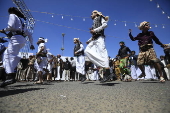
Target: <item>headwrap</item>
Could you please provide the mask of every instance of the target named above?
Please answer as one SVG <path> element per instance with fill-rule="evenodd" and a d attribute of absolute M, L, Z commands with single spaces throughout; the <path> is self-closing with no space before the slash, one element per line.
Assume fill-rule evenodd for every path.
<path fill-rule="evenodd" d="M 141 21 L 140 26 L 137 27 L 141 30 L 143 30 L 144 26 L 147 24 L 149 24 L 149 22 L 145 21 L 143 22 L 142 23 Z M 151 28 L 151 27 L 150 26 L 150 28 Z"/>
<path fill-rule="evenodd" d="M 10 7 L 8 10 L 9 13 L 13 13 L 19 17 L 24 19 L 25 21 L 26 19 L 26 18 L 24 14 L 23 14 L 19 8 L 14 7 Z"/>
<path fill-rule="evenodd" d="M 74 38 L 74 40 L 76 40 L 80 41 L 79 38 Z"/>
<path fill-rule="evenodd" d="M 61 57 L 60 53 L 59 55 L 58 53 L 57 57 Z"/>
<path fill-rule="evenodd" d="M 104 21 L 108 21 L 109 20 L 109 16 L 105 16 L 102 14 L 103 13 L 96 10 L 95 10 L 91 13 L 96 13 L 101 16 L 106 20 Z"/>
<path fill-rule="evenodd" d="M 47 42 L 48 41 L 47 37 L 46 39 L 42 37 L 40 37 L 39 40 L 44 40 L 42 41 Z"/>
<path fill-rule="evenodd" d="M 124 41 L 122 41 L 118 43 L 121 44 L 119 43 L 125 44 Z"/>

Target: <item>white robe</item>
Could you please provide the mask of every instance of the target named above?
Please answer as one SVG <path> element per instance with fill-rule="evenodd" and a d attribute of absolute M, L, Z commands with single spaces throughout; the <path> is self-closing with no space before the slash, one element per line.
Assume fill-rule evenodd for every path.
<path fill-rule="evenodd" d="M 100 36 L 95 40 L 88 39 L 90 40 L 88 41 L 91 41 L 87 46 L 85 50 L 85 54 L 89 59 L 91 62 L 97 66 L 104 67 L 109 67 L 108 53 L 107 52 L 105 45 L 105 38 L 104 36 Z M 102 30 L 107 27 L 107 21 L 105 21 L 102 17 L 102 22 L 101 20 L 102 25 L 99 27 L 93 30 L 96 32 L 98 32 Z"/>
<path fill-rule="evenodd" d="M 133 65 L 132 64 L 130 69 L 131 71 L 131 76 L 133 79 L 137 79 L 140 74 L 142 73 L 139 68 L 138 66 Z"/>
<path fill-rule="evenodd" d="M 154 79 L 156 77 L 153 77 L 157 75 L 156 74 L 154 71 L 154 69 L 153 69 L 148 65 L 149 66 L 145 66 L 145 76 L 146 74 L 145 79 Z"/>
<path fill-rule="evenodd" d="M 42 57 L 38 56 L 40 57 L 42 61 L 38 64 L 36 59 L 35 63 L 36 62 L 34 66 L 35 66 L 35 67 L 38 71 L 42 71 L 43 73 L 43 68 L 47 68 L 47 57 Z M 38 47 L 38 53 L 41 49 L 41 47 L 45 47 L 44 48 L 43 52 L 46 52 L 46 48 L 45 43 L 40 43 Z"/>
<path fill-rule="evenodd" d="M 170 78 L 170 69 L 166 68 L 164 68 L 165 71 L 167 75 L 168 81 Z M 164 60 L 160 61 L 164 64 L 165 67 L 166 65 Z"/>
<path fill-rule="evenodd" d="M 25 45 L 26 41 L 26 39 L 21 35 L 15 35 L 11 37 L 9 41 L 8 48 L 5 50 L 3 58 L 3 67 L 4 67 L 7 74 L 10 73 L 14 73 L 14 70 L 19 62 L 21 58 L 18 55 L 19 52 L 21 48 Z M 20 19 L 14 14 L 10 14 L 9 17 L 8 24 L 7 28 L 4 29 L 5 33 L 6 31 L 10 31 L 13 32 L 20 31 L 24 30 L 26 35 L 28 35 L 28 39 L 29 38 L 32 44 L 33 39 L 32 41 L 32 34 L 25 28 L 26 29 L 22 29 L 22 24 Z"/>
<path fill-rule="evenodd" d="M 48 61 L 47 68 L 50 74 L 51 72 L 52 74 L 52 63 L 49 63 Z M 49 61 L 53 58 L 51 53 L 47 53 L 47 60 Z"/>
<path fill-rule="evenodd" d="M 76 72 L 81 74 L 84 75 L 85 75 L 85 57 L 83 55 L 79 55 L 81 56 L 76 57 Z M 77 52 L 84 51 L 84 47 L 83 44 L 80 44 L 80 49 L 75 52 Z"/>
<path fill-rule="evenodd" d="M 99 75 L 96 69 L 95 72 L 94 70 L 90 77 L 90 80 L 99 80 Z M 96 68 L 95 64 L 94 67 L 95 68 Z"/>

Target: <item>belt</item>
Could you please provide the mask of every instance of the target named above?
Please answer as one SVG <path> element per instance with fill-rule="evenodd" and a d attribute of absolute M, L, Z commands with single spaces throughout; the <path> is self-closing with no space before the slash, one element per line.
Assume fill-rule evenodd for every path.
<path fill-rule="evenodd" d="M 19 31 L 15 31 L 17 32 L 12 32 L 13 35 L 23 35 L 23 32 Z"/>
<path fill-rule="evenodd" d="M 153 47 L 153 45 L 151 44 L 146 44 L 144 45 L 139 46 L 142 47 L 147 47 L 145 46 L 149 47 Z"/>

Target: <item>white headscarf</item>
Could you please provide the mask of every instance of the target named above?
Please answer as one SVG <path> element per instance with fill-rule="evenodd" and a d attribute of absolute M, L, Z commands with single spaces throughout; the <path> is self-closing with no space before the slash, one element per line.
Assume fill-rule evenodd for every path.
<path fill-rule="evenodd" d="M 40 37 L 39 40 L 44 40 L 42 41 L 47 42 L 48 41 L 47 37 L 46 39 L 42 37 Z"/>
<path fill-rule="evenodd" d="M 139 24 L 141 25 L 137 27 L 141 30 L 143 30 L 143 29 L 146 24 L 150 24 L 148 23 L 150 22 L 144 21 Z M 150 28 L 151 28 L 151 27 L 150 26 Z"/>

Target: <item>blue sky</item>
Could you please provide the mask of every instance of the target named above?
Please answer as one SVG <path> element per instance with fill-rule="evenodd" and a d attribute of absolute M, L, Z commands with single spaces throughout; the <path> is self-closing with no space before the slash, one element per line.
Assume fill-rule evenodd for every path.
<path fill-rule="evenodd" d="M 36 21 L 33 34 L 34 40 L 34 44 L 36 49 L 33 51 L 29 51 L 34 53 L 37 51 L 37 47 L 36 43 L 39 37 L 43 37 L 48 39 L 48 42 L 46 44 L 52 54 L 56 55 L 58 54 L 62 54 L 61 50 L 62 42 L 62 33 L 65 33 L 64 48 L 65 48 L 64 52 L 64 56 L 73 56 L 73 50 L 74 46 L 73 39 L 78 36 L 86 48 L 86 41 L 92 36 L 88 31 L 92 24 L 92 21 L 90 17 L 92 11 L 97 10 L 103 13 L 103 15 L 111 17 L 109 21 L 108 26 L 105 31 L 106 39 L 106 47 L 108 51 L 109 56 L 114 57 L 116 56 L 120 47 L 119 44 L 120 41 L 124 41 L 126 45 L 132 50 L 135 50 L 138 55 L 138 48 L 137 41 L 131 41 L 128 36 L 128 29 L 132 29 L 132 34 L 135 36 L 141 32 L 135 25 L 135 21 L 138 27 L 140 22 L 145 21 L 149 21 L 151 24 L 151 29 L 160 40 L 164 44 L 170 43 L 170 19 L 168 19 L 166 14 L 162 14 L 162 9 L 170 16 L 170 0 L 156 0 L 156 1 L 160 6 L 163 9 L 158 8 L 154 0 L 150 1 L 151 0 L 25 0 L 27 7 L 32 11 L 40 11 L 38 12 L 31 12 L 34 18 L 40 21 Z M 7 25 L 8 17 L 8 13 L 7 11 L 10 6 L 15 6 L 11 0 L 0 0 L 1 7 L 0 8 L 0 29 L 4 29 Z M 163 50 L 160 46 L 154 43 L 154 47 L 158 57 L 161 55 L 164 55 Z M 61 15 L 53 15 L 41 13 L 39 12 L 45 12 L 59 14 L 63 14 L 63 20 Z M 50 24 L 41 22 L 42 21 L 53 23 L 60 25 L 64 25 L 60 26 Z M 82 17 L 87 17 L 84 22 Z M 125 22 L 121 22 L 126 20 L 126 27 Z M 64 16 L 66 15 L 72 15 L 70 16 Z M 115 26 L 115 20 L 117 20 Z M 154 27 L 156 23 L 157 27 Z M 67 26 L 71 28 L 64 27 L 62 27 Z M 82 30 L 76 30 L 80 28 Z M 2 33 L 0 36 L 4 36 Z M 163 28 L 163 23 L 165 28 Z M 73 17 L 78 16 L 80 17 Z"/>

